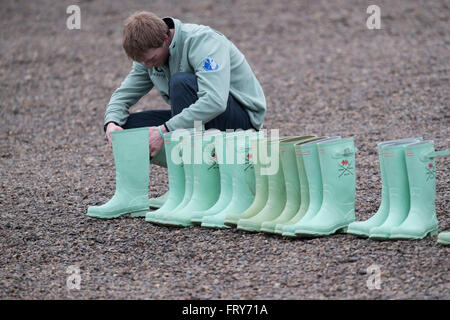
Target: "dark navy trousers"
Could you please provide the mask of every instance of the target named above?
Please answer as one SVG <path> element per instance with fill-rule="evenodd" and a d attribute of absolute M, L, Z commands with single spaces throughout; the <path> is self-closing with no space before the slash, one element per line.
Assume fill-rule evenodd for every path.
<path fill-rule="evenodd" d="M 171 104 L 171 110 L 151 110 L 140 112 L 130 114 L 123 128 L 127 129 L 150 126 L 158 126 L 164 123 L 198 100 L 197 94 L 198 90 L 197 78 L 194 74 L 186 73 L 176 73 L 169 79 L 169 93 Z M 206 130 L 214 128 L 223 131 L 227 129 L 242 129 L 244 130 L 253 128 L 248 114 L 245 110 L 230 94 L 228 98 L 226 110 L 215 118 L 204 124 Z"/>

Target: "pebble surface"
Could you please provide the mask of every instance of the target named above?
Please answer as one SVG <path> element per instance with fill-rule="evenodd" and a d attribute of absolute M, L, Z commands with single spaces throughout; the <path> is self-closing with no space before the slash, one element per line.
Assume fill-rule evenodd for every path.
<path fill-rule="evenodd" d="M 282 135 L 318 134 L 354 137 L 357 153 L 356 220 L 365 220 L 375 213 L 381 201 L 381 183 L 376 143 L 387 140 L 420 136 L 434 141 L 436 150 L 448 149 L 450 52 L 449 5 L 447 1 L 376 1 L 381 10 L 381 30 L 367 30 L 367 2 L 351 0 L 328 1 L 248 0 L 199 1 L 187 0 L 124 1 L 115 0 L 76 1 L 81 10 L 81 30 L 67 30 L 67 3 L 45 0 L 32 2 L 4 0 L 0 13 L 0 194 L 0 299 L 428 299 L 449 299 L 449 248 L 438 244 L 435 236 L 418 241 L 374 241 L 343 234 L 304 240 L 236 230 L 217 230 L 194 227 L 177 229 L 158 226 L 125 216 L 111 221 L 86 217 L 87 206 L 105 203 L 114 194 L 115 174 L 112 152 L 103 136 L 103 114 L 110 96 L 128 73 L 131 65 L 121 46 L 122 24 L 127 15 L 139 10 L 151 10 L 160 16 L 172 16 L 184 21 L 212 26 L 231 39 L 244 54 L 261 83 L 267 99 L 266 129 L 279 129 Z M 450 229 L 449 204 L 449 157 L 436 159 L 436 208 L 440 232 Z M 167 169 L 151 166 L 149 196 L 158 196 L 167 191 Z M 154 90 L 132 108 L 131 112 L 168 108 Z M 377 264 L 381 272 L 381 289 L 371 291 L 366 284 L 371 275 L 366 269 Z M 79 269 L 80 290 L 67 287 L 69 265 Z"/>

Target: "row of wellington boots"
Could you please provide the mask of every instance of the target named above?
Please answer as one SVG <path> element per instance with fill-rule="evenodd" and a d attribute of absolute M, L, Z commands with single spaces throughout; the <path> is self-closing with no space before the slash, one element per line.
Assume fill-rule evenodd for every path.
<path fill-rule="evenodd" d="M 333 234 L 337 232 L 346 231 L 349 224 L 355 220 L 355 203 L 356 185 L 355 156 L 357 149 L 354 145 L 354 138 L 345 138 L 328 141 L 317 142 L 322 182 L 323 187 L 322 190 L 323 194 L 322 203 L 320 209 L 312 218 L 307 220 L 301 219 L 299 224 L 295 230 L 295 234 L 300 237 L 307 236 L 321 236 Z"/>
<path fill-rule="evenodd" d="M 149 155 L 149 143 L 148 126 L 142 128 L 130 129 L 112 132 L 111 135 L 114 160 L 116 172 L 116 189 L 112 198 L 106 203 L 99 206 L 90 206 L 87 211 L 88 216 L 100 218 L 116 218 L 125 214 L 129 214 L 133 217 L 145 216 L 149 208 L 148 189 L 150 168 Z"/>
<path fill-rule="evenodd" d="M 300 218 L 301 212 L 301 206 L 302 200 L 307 200 L 302 193 L 301 183 L 303 171 L 299 169 L 301 156 L 297 155 L 295 151 L 295 147 L 310 141 L 321 139 L 318 137 L 308 136 L 306 137 L 299 137 L 283 140 L 280 144 L 280 157 L 286 188 L 286 203 L 284 209 L 278 217 L 272 220 L 263 222 L 261 226 L 261 232 L 275 233 L 276 226 L 280 224 L 289 224 Z"/>
<path fill-rule="evenodd" d="M 213 206 L 218 200 L 220 193 L 219 170 L 214 158 L 214 140 L 221 137 L 223 133 L 217 130 L 209 130 L 209 131 L 194 133 L 191 137 L 192 142 L 183 145 L 183 165 L 185 173 L 185 189 L 185 197 L 180 205 L 168 213 L 158 217 L 155 221 L 149 220 L 159 224 L 174 226 L 189 226 L 193 225 L 191 221 L 190 216 L 193 211 L 201 211 L 206 210 Z"/>
<path fill-rule="evenodd" d="M 357 221 L 350 224 L 347 230 L 347 233 L 363 237 L 369 237 L 371 229 L 382 225 L 388 217 L 390 209 L 388 175 L 386 171 L 385 157 L 383 153 L 384 152 L 384 148 L 390 145 L 398 145 L 397 149 L 402 149 L 401 145 L 417 142 L 422 140 L 422 138 L 407 138 L 405 139 L 391 140 L 378 143 L 377 146 L 379 157 L 379 162 L 381 177 L 382 188 L 381 193 L 381 203 L 376 213 L 372 217 L 365 221 Z M 392 152 L 387 151 L 386 155 L 393 155 Z M 395 168 L 392 172 L 396 170 L 404 169 L 404 167 L 400 168 Z M 386 162 L 390 163 L 391 158 L 387 158 Z M 395 189 L 391 189 L 391 192 L 395 193 Z M 397 162 L 393 161 L 394 165 Z M 404 181 L 406 177 L 404 174 Z M 402 154 L 398 155 L 402 157 Z M 394 216 L 394 210 L 392 214 Z"/>
<path fill-rule="evenodd" d="M 301 194 L 301 203 L 298 212 L 294 218 L 287 222 L 278 224 L 275 229 L 275 233 L 280 234 L 284 236 L 295 237 L 295 230 L 301 225 L 301 221 L 305 222 L 315 216 L 322 204 L 322 182 L 317 144 L 323 141 L 329 141 L 339 139 L 341 137 L 323 137 L 312 141 L 295 145 L 294 147 L 297 159 L 298 171 L 299 171 Z"/>
<path fill-rule="evenodd" d="M 267 200 L 265 206 L 253 216 L 249 218 L 242 218 L 238 220 L 237 227 L 239 229 L 249 231 L 261 231 L 262 224 L 265 222 L 274 220 L 282 214 L 286 205 L 287 199 L 286 186 L 280 152 L 280 142 L 291 140 L 293 139 L 302 140 L 309 138 L 313 138 L 313 136 L 304 136 L 302 137 L 290 137 L 270 138 L 266 140 L 266 143 L 258 143 L 259 154 L 267 154 L 271 160 L 269 163 L 260 167 L 261 174 L 267 174 L 267 183 L 268 187 Z M 265 150 L 261 150 L 262 146 L 268 149 Z M 257 162 L 263 159 L 259 156 Z"/>
<path fill-rule="evenodd" d="M 254 167 L 252 161 L 252 156 L 250 150 L 250 141 L 257 136 L 263 133 L 250 130 L 226 134 L 224 143 L 223 156 L 224 161 L 219 161 L 219 170 L 222 174 L 222 166 L 230 174 L 231 180 L 225 188 L 231 195 L 227 202 L 224 201 L 221 205 L 206 213 L 199 212 L 197 216 L 192 222 L 200 224 L 202 227 L 215 228 L 230 228 L 224 224 L 227 214 L 231 212 L 243 212 L 251 205 L 255 197 L 255 180 Z"/>

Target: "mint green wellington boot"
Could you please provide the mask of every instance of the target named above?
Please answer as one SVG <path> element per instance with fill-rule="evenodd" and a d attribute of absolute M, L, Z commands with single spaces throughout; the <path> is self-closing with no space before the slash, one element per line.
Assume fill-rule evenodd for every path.
<path fill-rule="evenodd" d="M 164 203 L 158 210 L 147 212 L 146 217 L 146 221 L 151 222 L 156 222 L 156 220 L 165 214 L 167 214 L 177 207 L 183 200 L 185 193 L 185 173 L 182 158 L 182 147 L 184 136 L 189 136 L 185 139 L 190 142 L 189 131 L 182 134 L 171 132 L 168 133 L 164 134 L 164 141 L 165 149 L 168 155 L 167 158 L 167 163 L 169 186 L 170 192 L 167 192 L 167 199 Z"/>
<path fill-rule="evenodd" d="M 191 217 L 192 212 L 199 211 L 204 211 L 210 208 L 218 201 L 220 193 L 220 181 L 219 168 L 215 158 L 215 139 L 221 139 L 223 133 L 217 130 L 210 130 L 203 133 L 193 134 L 193 147 L 194 161 L 193 166 L 193 192 L 190 201 L 182 208 L 176 208 L 162 219 L 158 221 L 161 224 L 175 226 L 192 226 Z"/>
<path fill-rule="evenodd" d="M 317 148 L 317 143 L 326 141 L 330 141 L 340 139 L 340 137 L 325 137 L 323 138 L 295 146 L 296 154 L 298 161 L 298 166 L 300 175 L 301 197 L 301 204 L 298 212 L 291 220 L 284 224 L 278 224 L 275 229 L 275 233 L 282 234 L 283 236 L 296 237 L 295 230 L 300 227 L 302 222 L 305 222 L 314 217 L 321 207 L 323 194 L 321 189 L 323 188 L 321 175 L 319 158 Z"/>
<path fill-rule="evenodd" d="M 90 206 L 87 211 L 88 216 L 100 218 L 115 218 L 125 214 L 130 213 L 132 217 L 144 216 L 148 209 L 148 191 L 150 164 L 149 161 L 149 150 L 148 127 L 132 129 L 117 131 L 111 133 L 113 152 L 116 171 L 116 188 L 114 196 L 106 203 L 100 206 Z"/>
<path fill-rule="evenodd" d="M 203 217 L 207 215 L 211 215 L 215 214 L 227 206 L 231 200 L 232 196 L 232 165 L 226 163 L 227 150 L 226 143 L 227 138 L 241 133 L 239 132 L 233 132 L 231 133 L 222 133 L 221 139 L 215 139 L 214 143 L 215 145 L 214 149 L 215 157 L 217 164 L 219 168 L 220 186 L 220 193 L 218 201 L 210 208 L 204 211 L 196 211 L 192 212 L 190 219 L 193 225 L 201 225 L 201 221 Z"/>
<path fill-rule="evenodd" d="M 150 160 L 151 164 L 157 165 L 165 168 L 169 168 L 168 167 L 166 156 L 165 143 L 162 147 L 154 157 Z M 149 199 L 149 207 L 153 209 L 157 209 L 161 208 L 164 203 L 166 202 L 169 197 L 170 188 L 169 191 L 158 197 Z M 180 130 L 183 134 L 188 132 L 192 132 L 192 128 L 191 130 Z M 174 132 L 169 132 L 164 135 L 173 133 Z"/>
<path fill-rule="evenodd" d="M 175 154 L 177 153 L 181 158 L 181 163 L 175 161 L 180 165 L 172 168 L 177 168 L 178 172 L 174 173 L 178 176 L 183 171 L 184 176 L 184 193 L 182 199 L 178 204 L 174 203 L 170 206 L 164 207 L 152 212 L 147 213 L 146 220 L 147 221 L 157 224 L 164 221 L 165 217 L 175 210 L 179 210 L 187 205 L 192 198 L 194 181 L 193 170 L 193 162 L 194 158 L 192 150 L 193 136 L 193 132 L 188 135 L 184 135 L 180 137 L 180 141 L 176 147 Z M 174 154 L 172 161 L 177 159 Z M 183 178 L 179 177 L 180 181 Z M 179 185 L 181 189 L 183 186 Z"/>
<path fill-rule="evenodd" d="M 268 139 L 260 135 L 250 140 L 250 158 L 253 164 L 255 180 L 255 196 L 253 201 L 249 208 L 242 212 L 232 213 L 228 213 L 225 218 L 224 224 L 230 227 L 236 227 L 239 219 L 247 219 L 252 217 L 259 213 L 263 209 L 267 202 L 268 196 L 268 180 L 267 175 L 262 175 L 260 162 L 253 160 L 258 158 L 253 156 L 257 153 L 257 149 L 258 143 L 261 139 Z"/>
<path fill-rule="evenodd" d="M 369 238 L 377 240 L 382 240 L 389 239 L 392 228 L 400 225 L 406 218 L 410 209 L 410 199 L 409 184 L 405 156 L 405 143 L 399 142 L 384 146 L 382 150 L 382 160 L 384 164 L 388 184 L 389 211 L 385 220 L 381 225 L 374 227 L 370 229 Z"/>
<path fill-rule="evenodd" d="M 384 147 L 391 144 L 400 143 L 411 143 L 420 141 L 423 138 L 405 138 L 407 139 L 392 140 L 378 143 L 377 147 L 379 156 L 379 161 L 381 177 L 382 186 L 381 197 L 381 202 L 379 207 L 376 213 L 372 217 L 365 221 L 359 221 L 351 223 L 347 229 L 347 233 L 363 237 L 369 237 L 371 228 L 379 226 L 387 219 L 389 211 L 389 201 L 388 184 L 388 180 L 382 155 Z"/>
<path fill-rule="evenodd" d="M 448 232 L 443 232 L 439 233 L 437 241 L 438 243 L 446 245 L 450 245 L 450 232 L 446 231 Z"/>
<path fill-rule="evenodd" d="M 347 138 L 330 141 L 317 142 L 323 187 L 323 198 L 321 208 L 311 220 L 307 221 L 294 231 L 297 236 L 321 236 L 333 234 L 339 231 L 345 231 L 348 225 L 355 220 L 355 202 L 356 184 L 355 157 L 356 149 L 353 138 Z"/>
<path fill-rule="evenodd" d="M 290 226 L 295 224 L 302 219 L 306 212 L 309 206 L 309 195 L 308 184 L 304 165 L 303 158 L 299 149 L 303 144 L 308 143 L 315 141 L 321 141 L 328 137 L 316 137 L 294 144 L 294 149 L 296 160 L 300 186 L 300 205 L 298 210 L 290 220 L 282 222 L 277 222 L 273 232 L 274 233 L 282 235 L 284 227 Z M 292 236 L 296 236 L 295 235 L 292 229 Z M 320 166 L 319 171 L 320 173 Z"/>
<path fill-rule="evenodd" d="M 277 224 L 281 224 L 286 223 L 292 219 L 299 211 L 301 204 L 301 191 L 298 165 L 294 145 L 307 142 L 318 138 L 314 136 L 305 136 L 307 137 L 302 137 L 287 139 L 280 143 L 280 159 L 282 164 L 284 177 L 286 188 L 286 204 L 284 209 L 280 215 L 275 219 L 270 221 L 266 221 L 262 223 L 260 231 L 270 233 L 274 233 Z"/>
<path fill-rule="evenodd" d="M 267 166 L 261 166 L 261 174 L 268 174 L 268 198 L 265 207 L 253 217 L 245 219 L 239 219 L 237 226 L 238 229 L 249 231 L 260 231 L 261 225 L 264 222 L 273 220 L 279 216 L 284 209 L 286 202 L 286 189 L 282 165 L 279 152 L 280 142 L 288 137 L 280 137 L 282 138 L 267 140 L 267 153 L 270 157 L 271 161 L 269 165 L 270 169 L 268 170 Z M 262 144 L 258 146 L 261 148 Z M 272 163 L 274 161 L 277 163 Z"/>
<path fill-rule="evenodd" d="M 225 207 L 215 212 L 215 214 L 203 216 L 201 219 L 201 226 L 211 228 L 230 228 L 223 223 L 228 213 L 233 212 L 242 212 L 249 208 L 255 197 L 255 179 L 253 166 L 251 162 L 250 149 L 250 140 L 260 134 L 252 131 L 247 131 L 242 134 L 227 137 L 226 142 L 227 155 L 231 149 L 235 155 L 228 159 L 230 163 L 232 180 L 232 185 L 231 187 L 232 195 L 230 200 Z"/>
<path fill-rule="evenodd" d="M 438 221 L 436 215 L 435 205 L 436 189 L 436 181 L 435 177 L 436 173 L 435 166 L 435 157 L 446 155 L 450 154 L 449 150 L 435 152 L 434 147 L 434 142 L 429 140 L 406 145 L 405 151 L 406 163 L 410 192 L 410 209 L 407 217 L 400 226 L 391 228 L 390 239 L 403 239 L 408 240 L 423 239 L 428 235 L 433 236 L 437 235 L 438 227 Z"/>

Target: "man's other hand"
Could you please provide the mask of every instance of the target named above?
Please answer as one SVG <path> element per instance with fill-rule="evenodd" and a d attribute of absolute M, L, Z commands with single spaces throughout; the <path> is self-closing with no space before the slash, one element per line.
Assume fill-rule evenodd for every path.
<path fill-rule="evenodd" d="M 119 126 L 112 122 L 110 122 L 107 126 L 105 135 L 108 141 L 109 146 L 112 146 L 112 142 L 110 133 L 114 131 L 124 130 L 123 129 L 123 128 Z"/>
<path fill-rule="evenodd" d="M 157 126 L 151 126 L 153 127 L 149 127 L 149 143 L 150 157 L 154 157 L 161 148 L 162 147 L 164 142 L 163 138 L 162 138 Z M 166 134 L 167 131 L 164 126 L 161 126 L 162 132 Z"/>

